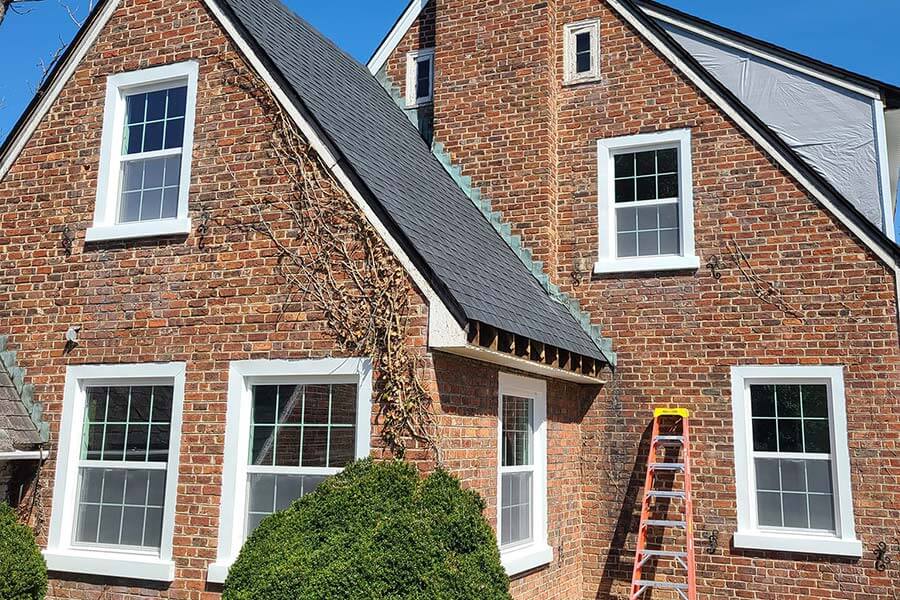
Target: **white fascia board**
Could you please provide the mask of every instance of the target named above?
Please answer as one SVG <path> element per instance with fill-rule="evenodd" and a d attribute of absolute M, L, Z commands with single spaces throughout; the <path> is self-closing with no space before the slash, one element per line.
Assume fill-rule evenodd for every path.
<path fill-rule="evenodd" d="M 641 34 L 660 53 L 668 60 L 711 100 L 789 174 L 800 183 L 803 187 L 888 266 L 896 270 L 898 266 L 897 260 L 858 225 L 844 215 L 824 193 L 798 169 L 789 160 L 782 152 L 773 145 L 737 110 L 699 75 L 695 70 L 670 49 L 662 39 L 618 0 L 609 0 L 609 4 L 621 17 Z"/>
<path fill-rule="evenodd" d="M 109 0 L 83 37 L 80 44 L 73 51 L 54 79 L 51 85 L 11 144 L 6 154 L 0 158 L 0 181 L 2 181 L 17 158 L 33 135 L 39 124 L 47 114 L 61 92 L 117 8 L 121 0 Z"/>
<path fill-rule="evenodd" d="M 876 137 L 879 186 L 882 203 L 883 227 L 885 233 L 891 240 L 895 241 L 893 200 L 892 177 L 890 171 L 890 164 L 887 135 L 885 108 L 881 99 L 877 99 L 873 103 L 874 128 Z"/>
<path fill-rule="evenodd" d="M 808 76 L 873 99 L 881 99 L 881 92 L 878 88 L 861 86 L 822 71 L 767 51 L 755 45 L 747 43 L 688 22 L 650 7 L 644 8 L 638 8 L 653 18 L 668 23 L 677 27 L 738 50 L 745 52 L 762 59 L 801 73 Z"/>
<path fill-rule="evenodd" d="M 367 64 L 368 70 L 374 75 L 382 68 L 407 32 L 429 2 L 429 0 L 411 0 L 410 4 L 373 55 Z"/>
<path fill-rule="evenodd" d="M 439 347 L 434 347 L 434 349 L 450 354 L 520 371 L 535 375 L 587 385 L 602 385 L 606 383 L 604 379 L 580 374 L 505 353 L 466 343 L 463 345 Z"/>
<path fill-rule="evenodd" d="M 464 342 L 466 338 L 465 331 L 442 300 L 361 194 L 336 158 L 338 152 L 325 143 L 326 136 L 314 126 L 314 122 L 293 103 L 253 49 L 242 37 L 237 29 L 215 0 L 203 0 L 211 12 L 236 44 L 251 67 L 268 86 L 280 104 L 293 119 L 303 135 L 343 187 L 407 272 L 426 299 L 429 306 L 429 345 L 438 345 Z"/>

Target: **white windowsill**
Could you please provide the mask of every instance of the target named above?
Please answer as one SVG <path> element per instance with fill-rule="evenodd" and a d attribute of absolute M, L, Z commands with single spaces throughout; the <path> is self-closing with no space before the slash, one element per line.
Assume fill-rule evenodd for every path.
<path fill-rule="evenodd" d="M 146 555 L 69 549 L 65 550 L 48 550 L 42 551 L 49 571 L 53 571 L 166 582 L 174 581 L 175 570 L 174 561 L 166 561 L 151 555 Z"/>
<path fill-rule="evenodd" d="M 863 550 L 861 542 L 855 539 L 842 539 L 834 537 L 810 535 L 763 532 L 754 532 L 744 533 L 738 532 L 734 534 L 733 543 L 736 548 L 775 551 L 795 552 L 815 554 L 854 557 L 858 558 L 862 556 Z"/>
<path fill-rule="evenodd" d="M 225 582 L 229 571 L 233 563 L 233 559 L 226 561 L 218 561 L 209 565 L 207 572 L 207 582 L 212 583 L 221 584 Z"/>
<path fill-rule="evenodd" d="M 602 77 L 599 75 L 590 74 L 592 75 L 564 79 L 563 84 L 565 86 L 575 86 L 588 83 L 596 83 L 601 81 Z"/>
<path fill-rule="evenodd" d="M 153 237 L 173 235 L 189 234 L 191 230 L 191 218 L 177 218 L 161 220 L 108 225 L 94 226 L 87 229 L 85 237 L 86 242 Z"/>
<path fill-rule="evenodd" d="M 505 551 L 501 551 L 501 561 L 509 577 L 549 564 L 553 559 L 553 550 L 549 545 L 543 544 L 533 544 L 526 546 Z"/>
<path fill-rule="evenodd" d="M 621 273 L 655 271 L 696 270 L 700 268 L 700 259 L 696 256 L 661 256 L 657 257 L 634 258 L 610 260 L 600 260 L 595 263 L 594 272 L 598 274 L 607 273 Z"/>

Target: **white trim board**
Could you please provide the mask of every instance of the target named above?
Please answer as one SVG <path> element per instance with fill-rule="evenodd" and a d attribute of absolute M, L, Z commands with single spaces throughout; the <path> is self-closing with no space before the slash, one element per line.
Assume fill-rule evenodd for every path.
<path fill-rule="evenodd" d="M 367 67 L 373 75 L 377 73 L 382 68 L 399 44 L 406 33 L 424 9 L 428 4 L 430 0 L 411 0 L 409 5 L 390 31 L 368 62 Z"/>

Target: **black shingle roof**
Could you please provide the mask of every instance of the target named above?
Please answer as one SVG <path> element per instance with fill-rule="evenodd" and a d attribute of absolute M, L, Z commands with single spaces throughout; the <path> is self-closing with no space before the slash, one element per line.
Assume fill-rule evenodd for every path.
<path fill-rule="evenodd" d="M 549 294 L 438 161 L 394 100 L 367 70 L 277 0 L 222 0 L 223 7 L 232 11 L 237 25 L 244 28 L 248 42 L 255 45 L 270 69 L 296 93 L 295 100 L 310 114 L 346 161 L 344 166 L 355 176 L 374 207 L 460 320 L 480 321 L 503 330 L 601 360 L 606 360 L 596 341 L 566 307 Z"/>
<path fill-rule="evenodd" d="M 0 361 L 0 452 L 6 452 L 14 450 L 30 450 L 42 443 L 41 436 L 27 409 L 21 400 L 19 394 L 4 365 Z"/>

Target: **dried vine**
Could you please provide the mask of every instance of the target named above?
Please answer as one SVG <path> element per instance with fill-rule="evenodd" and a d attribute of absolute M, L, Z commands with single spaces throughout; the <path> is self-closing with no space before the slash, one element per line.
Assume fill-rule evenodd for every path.
<path fill-rule="evenodd" d="M 277 272 L 289 289 L 287 304 L 297 297 L 312 300 L 323 312 L 334 338 L 343 354 L 370 357 L 377 376 L 375 392 L 380 408 L 381 435 L 386 447 L 401 458 L 412 445 L 432 452 L 439 465 L 441 460 L 430 395 L 420 378 L 420 358 L 409 349 L 409 317 L 412 289 L 406 273 L 339 182 L 335 180 L 267 86 L 254 77 L 236 75 L 230 83 L 249 93 L 258 102 L 271 126 L 273 137 L 270 152 L 279 165 L 279 175 L 288 182 L 287 190 L 269 193 L 241 183 L 227 156 L 222 161 L 237 190 L 248 200 L 237 215 L 232 212 L 216 221 L 265 237 L 273 246 L 277 257 Z"/>
<path fill-rule="evenodd" d="M 757 274 L 750 261 L 735 239 L 731 239 L 728 244 L 729 257 L 734 265 L 738 268 L 743 278 L 750 286 L 755 295 L 762 301 L 788 315 L 801 320 L 804 316 L 802 311 L 791 304 L 784 296 L 781 290 L 774 285 Z"/>

